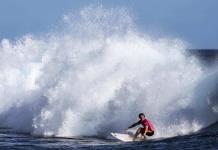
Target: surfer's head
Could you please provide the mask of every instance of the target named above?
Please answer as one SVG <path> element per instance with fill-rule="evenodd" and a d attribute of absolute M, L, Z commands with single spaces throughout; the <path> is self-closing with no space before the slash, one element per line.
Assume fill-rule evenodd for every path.
<path fill-rule="evenodd" d="M 145 118 L 145 117 L 144 113 L 140 113 L 138 116 L 140 120 L 144 120 Z"/>

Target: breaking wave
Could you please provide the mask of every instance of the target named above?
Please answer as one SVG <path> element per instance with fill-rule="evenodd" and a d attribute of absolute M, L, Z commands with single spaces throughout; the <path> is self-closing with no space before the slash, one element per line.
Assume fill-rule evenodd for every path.
<path fill-rule="evenodd" d="M 138 113 L 144 112 L 149 119 L 154 123 L 157 131 L 156 137 L 165 137 L 194 132 L 216 121 L 218 109 L 216 92 L 217 86 L 217 72 L 209 73 L 205 72 L 196 59 L 192 56 L 188 56 L 185 50 L 186 46 L 183 41 L 177 39 L 163 38 L 153 38 L 149 35 L 138 31 L 133 18 L 129 14 L 127 10 L 123 8 L 115 8 L 107 9 L 101 6 L 89 6 L 76 13 L 67 14 L 63 18 L 63 23 L 57 30 L 37 36 L 31 35 L 27 35 L 15 41 L 11 41 L 7 39 L 2 39 L 0 47 L 0 126 L 13 128 L 18 131 L 27 132 L 35 135 L 52 136 L 61 136 L 65 137 L 74 136 L 108 136 L 111 131 L 120 132 L 131 123 L 137 120 Z"/>

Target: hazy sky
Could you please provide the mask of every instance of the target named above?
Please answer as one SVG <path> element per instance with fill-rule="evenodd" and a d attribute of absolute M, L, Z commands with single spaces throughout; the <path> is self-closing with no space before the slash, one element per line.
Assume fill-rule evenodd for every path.
<path fill-rule="evenodd" d="M 157 35 L 175 37 L 183 39 L 191 44 L 191 48 L 218 48 L 218 0 L 0 0 L 0 39 L 5 38 L 13 39 L 29 33 L 37 34 L 49 31 L 49 29 L 58 24 L 64 14 L 70 11 L 76 11 L 90 4 L 99 4 L 109 8 L 123 6 L 130 10 L 131 13 L 133 13 L 134 19 L 140 30 L 157 34 Z"/>

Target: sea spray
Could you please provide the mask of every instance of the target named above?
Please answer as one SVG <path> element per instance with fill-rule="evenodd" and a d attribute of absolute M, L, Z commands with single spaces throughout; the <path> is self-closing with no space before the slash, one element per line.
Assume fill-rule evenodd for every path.
<path fill-rule="evenodd" d="M 68 14 L 63 17 L 64 22 L 60 28 L 55 31 L 37 36 L 29 35 L 12 42 L 6 39 L 2 40 L 0 48 L 0 125 L 4 127 L 9 127 L 18 131 L 27 132 L 38 135 L 49 136 L 91 136 L 91 135 L 107 137 L 111 131 L 121 132 L 125 128 L 131 123 L 137 120 L 138 113 L 144 112 L 149 119 L 153 122 L 156 129 L 156 133 L 155 137 L 161 137 L 174 136 L 180 134 L 186 134 L 190 132 L 195 131 L 205 125 L 199 117 L 194 115 L 200 109 L 192 107 L 196 86 L 203 75 L 201 67 L 194 57 L 188 57 L 185 53 L 186 46 L 181 40 L 165 38 L 151 38 L 148 34 L 137 31 L 137 27 L 126 9 L 120 8 L 106 9 L 101 6 L 90 6 L 83 9 L 78 13 Z M 211 122 L 216 121 L 213 117 Z"/>

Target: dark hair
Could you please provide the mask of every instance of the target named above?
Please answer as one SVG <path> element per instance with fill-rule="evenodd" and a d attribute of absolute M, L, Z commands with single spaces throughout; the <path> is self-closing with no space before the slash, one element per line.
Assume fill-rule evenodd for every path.
<path fill-rule="evenodd" d="M 145 118 L 145 116 L 144 113 L 141 113 L 138 115 L 139 119 L 142 114 Z"/>

